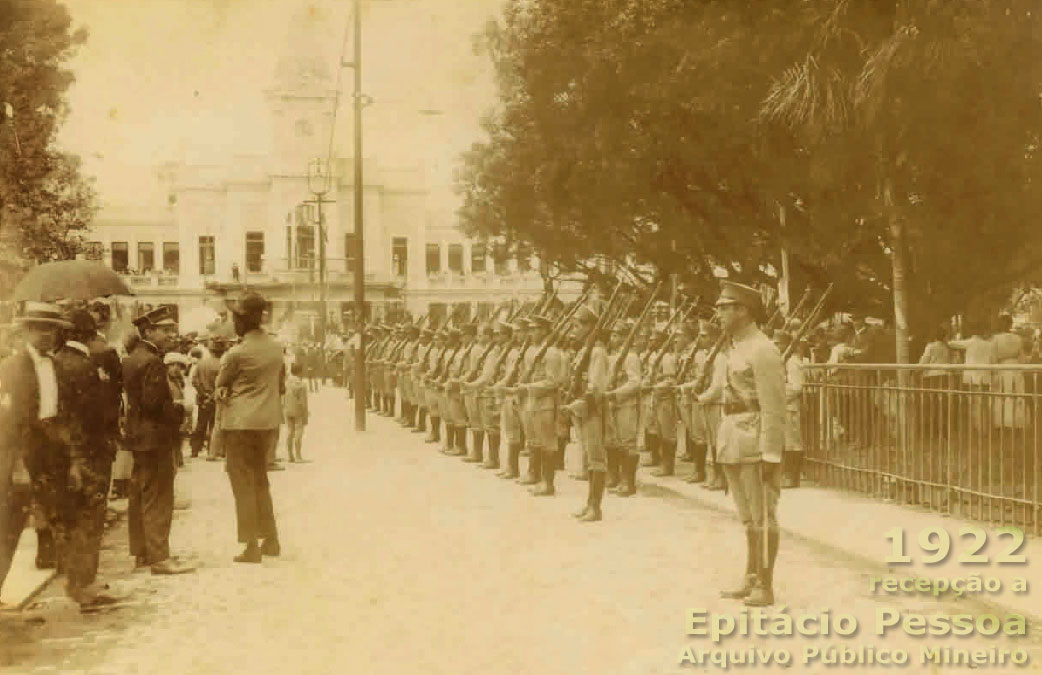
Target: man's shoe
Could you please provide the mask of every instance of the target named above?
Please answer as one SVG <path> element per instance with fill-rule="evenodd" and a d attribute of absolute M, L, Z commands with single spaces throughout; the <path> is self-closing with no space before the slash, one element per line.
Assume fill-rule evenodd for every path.
<path fill-rule="evenodd" d="M 169 558 L 151 565 L 151 573 L 154 575 L 175 575 L 189 573 L 194 571 L 195 567 Z"/>
<path fill-rule="evenodd" d="M 589 509 L 580 519 L 579 517 L 580 522 L 597 522 L 602 520 L 602 511 L 598 508 L 594 507 Z"/>
<path fill-rule="evenodd" d="M 271 463 L 267 465 L 267 471 L 284 471 L 286 468 L 277 463 Z"/>
<path fill-rule="evenodd" d="M 759 583 L 752 589 L 750 594 L 744 599 L 744 605 L 752 607 L 767 607 L 774 603 L 773 589 L 768 585 L 764 583 Z"/>
<path fill-rule="evenodd" d="M 585 517 L 588 512 L 592 509 L 588 503 L 580 512 L 576 512 L 572 514 L 573 517 L 580 520 Z"/>
<path fill-rule="evenodd" d="M 233 558 L 234 562 L 243 563 L 260 563 L 262 560 L 262 550 L 254 543 L 249 543 L 241 554 Z"/>
<path fill-rule="evenodd" d="M 719 595 L 724 598 L 737 599 L 741 599 L 748 598 L 756 587 L 758 579 L 756 574 L 747 574 L 744 578 L 743 584 L 740 588 L 722 591 Z"/>
<path fill-rule="evenodd" d="M 280 544 L 277 538 L 270 538 L 264 540 L 260 548 L 260 550 L 263 556 L 278 557 L 281 553 L 281 549 Z"/>
<path fill-rule="evenodd" d="M 543 484 L 539 487 L 531 490 L 531 494 L 538 497 L 543 496 L 555 496 L 555 490 L 553 486 Z"/>

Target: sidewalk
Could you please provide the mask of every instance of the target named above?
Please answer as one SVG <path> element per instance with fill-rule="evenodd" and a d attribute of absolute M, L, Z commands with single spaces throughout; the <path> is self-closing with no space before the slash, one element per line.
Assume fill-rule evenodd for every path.
<path fill-rule="evenodd" d="M 998 539 L 996 535 L 998 527 L 987 523 L 962 519 L 908 506 L 887 503 L 834 489 L 808 486 L 806 480 L 800 488 L 783 490 L 778 511 L 778 516 L 784 536 L 793 537 L 857 559 L 877 568 L 880 576 L 908 576 L 935 579 L 965 579 L 974 574 L 1001 581 L 1002 589 L 999 593 L 965 594 L 964 600 L 993 605 L 1000 610 L 1039 618 L 1042 613 L 1037 594 L 1042 587 L 1042 540 L 1028 538 L 1017 552 L 1026 557 L 1026 564 L 995 564 L 995 557 L 1010 550 L 1012 541 L 1008 536 Z M 651 485 L 735 519 L 733 498 L 720 491 L 708 491 L 701 486 L 686 483 L 681 479 L 691 473 L 691 464 L 677 463 L 677 477 L 655 478 L 644 466 L 638 474 L 638 484 Z M 920 562 L 927 554 L 919 545 L 919 534 L 929 528 L 943 528 L 951 536 L 951 552 L 941 563 L 929 565 Z M 978 552 L 989 557 L 989 564 L 960 564 L 958 556 L 974 552 L 978 545 L 971 536 L 958 536 L 962 527 L 984 528 L 989 542 Z M 887 564 L 886 558 L 893 555 L 892 542 L 885 537 L 895 528 L 904 528 L 904 554 L 912 558 L 912 564 Z M 1018 577 L 1028 580 L 1028 593 L 1011 593 L 1011 583 Z M 902 597 L 901 593 L 890 595 L 879 589 L 878 596 L 883 602 L 888 597 Z M 779 564 L 784 564 L 784 551 L 781 551 Z M 866 590 L 871 579 L 866 578 Z"/>
<path fill-rule="evenodd" d="M 55 577 L 56 573 L 53 569 L 40 570 L 36 568 L 35 563 L 37 548 L 37 538 L 33 529 L 28 526 L 21 536 L 8 576 L 4 582 L 0 599 L 3 603 L 5 609 L 21 609 Z"/>

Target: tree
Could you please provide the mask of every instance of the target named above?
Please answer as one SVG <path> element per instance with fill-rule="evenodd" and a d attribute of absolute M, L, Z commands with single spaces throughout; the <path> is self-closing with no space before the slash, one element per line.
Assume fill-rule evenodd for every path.
<path fill-rule="evenodd" d="M 26 267 L 42 261 L 74 257 L 81 247 L 81 233 L 87 228 L 95 211 L 95 197 L 91 185 L 82 177 L 78 158 L 54 149 L 55 133 L 68 112 L 65 94 L 74 76 L 63 66 L 87 36 L 83 30 L 72 31 L 70 15 L 64 6 L 53 0 L 0 0 L 0 52 L 3 56 L 3 66 L 0 70 L 0 103 L 4 112 L 0 132 L 0 288 L 10 288 Z"/>

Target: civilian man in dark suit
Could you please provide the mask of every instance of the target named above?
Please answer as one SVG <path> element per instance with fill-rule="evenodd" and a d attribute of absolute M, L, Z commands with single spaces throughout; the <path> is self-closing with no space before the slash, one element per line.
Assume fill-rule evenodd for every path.
<path fill-rule="evenodd" d="M 176 325 L 167 307 L 160 307 L 134 320 L 141 338 L 123 364 L 123 378 L 128 404 L 126 427 L 128 445 L 134 456 L 128 512 L 128 524 L 131 554 L 135 556 L 137 567 L 149 566 L 153 574 L 178 574 L 194 570 L 170 557 L 169 538 L 174 502 L 173 486 L 175 473 L 173 445 L 170 441 L 170 428 L 181 421 L 182 411 L 174 402 L 162 356 L 176 334 Z"/>
<path fill-rule="evenodd" d="M 6 577 L 19 540 L 34 500 L 39 504 L 38 513 L 46 516 L 37 523 L 38 545 L 37 567 L 54 567 L 56 556 L 54 533 L 48 525 L 57 523 L 56 482 L 51 471 L 59 453 L 55 440 L 54 423 L 58 413 L 58 387 L 55 366 L 49 355 L 58 342 L 60 330 L 69 326 L 61 317 L 57 307 L 46 303 L 26 302 L 14 322 L 21 335 L 20 348 L 0 363 L 0 589 Z"/>
<path fill-rule="evenodd" d="M 260 327 L 268 303 L 261 295 L 248 291 L 232 310 L 235 330 L 241 337 L 241 342 L 229 350 L 222 360 L 216 383 L 218 400 L 223 402 L 221 429 L 227 454 L 227 469 L 235 501 L 239 542 L 245 544 L 244 552 L 233 559 L 237 562 L 259 563 L 263 555 L 276 556 L 281 554 L 266 468 L 267 454 L 281 423 L 281 396 L 285 391 L 283 356 L 281 346 Z"/>

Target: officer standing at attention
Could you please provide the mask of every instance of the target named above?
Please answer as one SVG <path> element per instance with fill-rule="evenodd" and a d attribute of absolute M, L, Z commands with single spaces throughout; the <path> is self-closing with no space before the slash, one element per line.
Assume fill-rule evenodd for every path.
<path fill-rule="evenodd" d="M 781 463 L 784 446 L 785 402 L 785 374 L 779 350 L 758 328 L 757 323 L 764 319 L 759 291 L 748 286 L 724 281 L 716 306 L 730 343 L 725 355 L 726 371 L 723 413 L 718 436 L 718 461 L 722 466 L 741 521 L 746 529 L 747 557 L 744 582 L 740 588 L 722 593 L 723 597 L 744 599 L 747 606 L 767 606 L 773 604 L 773 569 L 779 542 L 776 509 L 781 487 Z"/>

